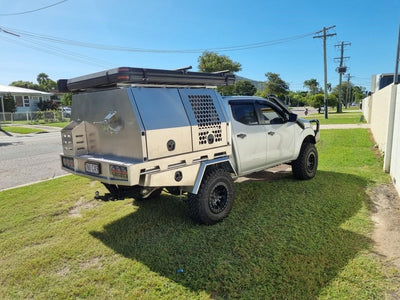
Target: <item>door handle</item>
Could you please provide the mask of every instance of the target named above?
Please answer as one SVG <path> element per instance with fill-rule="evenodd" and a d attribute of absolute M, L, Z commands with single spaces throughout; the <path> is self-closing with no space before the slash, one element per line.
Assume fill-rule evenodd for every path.
<path fill-rule="evenodd" d="M 239 133 L 241 134 L 237 134 L 237 138 L 238 137 L 242 139 L 244 139 L 247 135 L 243 133 Z"/>
<path fill-rule="evenodd" d="M 270 131 L 269 130 L 268 135 L 272 136 L 276 134 L 274 133 L 276 132 Z"/>

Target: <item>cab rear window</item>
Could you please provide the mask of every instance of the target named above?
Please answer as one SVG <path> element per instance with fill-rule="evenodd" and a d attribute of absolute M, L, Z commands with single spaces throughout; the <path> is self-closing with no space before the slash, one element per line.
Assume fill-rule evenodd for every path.
<path fill-rule="evenodd" d="M 254 105 L 249 103 L 250 104 L 232 104 L 231 107 L 233 116 L 235 120 L 241 123 L 248 125 L 254 125 L 258 124 L 257 114 L 256 113 Z"/>

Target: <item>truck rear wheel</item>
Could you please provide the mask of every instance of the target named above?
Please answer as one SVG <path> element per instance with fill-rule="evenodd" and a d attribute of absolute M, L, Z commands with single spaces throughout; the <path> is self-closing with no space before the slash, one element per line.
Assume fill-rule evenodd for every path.
<path fill-rule="evenodd" d="M 316 148 L 313 143 L 304 143 L 301 148 L 299 156 L 292 164 L 292 171 L 295 178 L 305 180 L 310 179 L 314 177 L 316 173 L 318 164 L 318 153 Z"/>
<path fill-rule="evenodd" d="M 232 208 L 234 200 L 234 186 L 233 181 L 229 173 L 223 169 L 215 169 L 205 175 L 202 182 L 197 195 L 193 194 L 188 194 L 188 202 L 189 214 L 194 221 L 209 225 L 215 224 L 225 218 L 230 212 Z"/>

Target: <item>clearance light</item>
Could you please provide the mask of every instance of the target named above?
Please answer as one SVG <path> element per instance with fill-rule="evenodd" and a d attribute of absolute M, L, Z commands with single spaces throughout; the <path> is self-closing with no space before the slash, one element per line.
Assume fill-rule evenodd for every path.
<path fill-rule="evenodd" d="M 110 172 L 112 175 L 114 177 L 127 179 L 128 177 L 127 172 L 127 168 L 123 166 L 114 165 L 110 165 Z"/>
<path fill-rule="evenodd" d="M 72 158 L 66 157 L 62 157 L 62 166 L 69 169 L 73 170 L 75 169 L 74 166 L 74 159 Z"/>

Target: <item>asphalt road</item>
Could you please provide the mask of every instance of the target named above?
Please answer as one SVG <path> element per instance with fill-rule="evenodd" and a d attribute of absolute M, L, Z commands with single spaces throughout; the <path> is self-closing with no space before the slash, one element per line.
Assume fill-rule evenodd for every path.
<path fill-rule="evenodd" d="M 55 129 L 54 131 L 40 134 L 16 135 L 8 136 L 0 131 L 0 191 L 6 189 L 39 181 L 49 179 L 63 175 L 68 173 L 61 170 L 59 155 L 62 151 L 61 139 L 59 130 Z"/>

